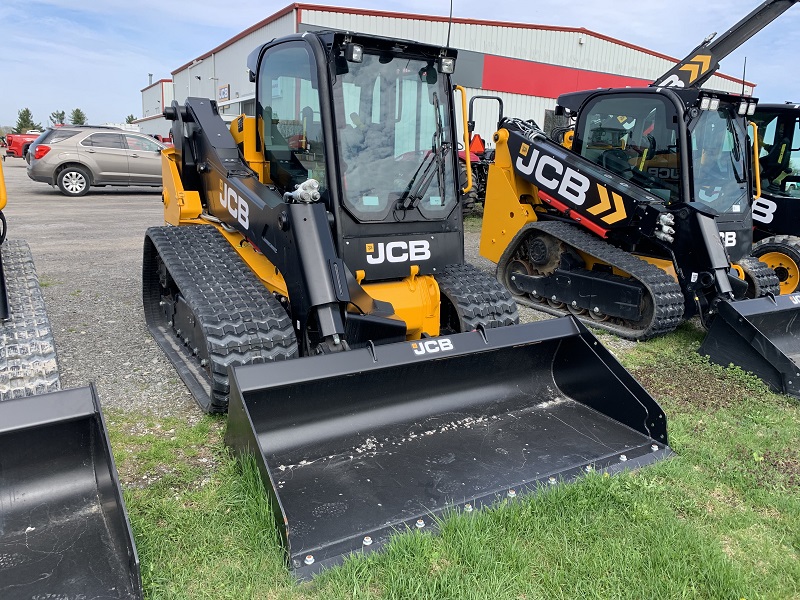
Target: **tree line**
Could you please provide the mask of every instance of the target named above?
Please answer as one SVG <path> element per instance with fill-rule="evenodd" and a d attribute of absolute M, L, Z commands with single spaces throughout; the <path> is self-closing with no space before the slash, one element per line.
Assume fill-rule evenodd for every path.
<path fill-rule="evenodd" d="M 66 124 L 77 125 L 85 125 L 89 122 L 86 114 L 79 108 L 75 108 L 70 113 L 68 118 L 66 112 L 57 110 L 51 113 L 49 117 L 49 126 L 66 125 Z M 24 108 L 19 111 L 16 125 L 12 128 L 11 133 L 24 133 L 30 130 L 36 130 L 43 131 L 44 128 L 41 123 L 36 123 L 33 118 L 32 111 L 28 108 Z M 126 116 L 125 123 L 132 123 L 136 118 L 133 114 Z"/>

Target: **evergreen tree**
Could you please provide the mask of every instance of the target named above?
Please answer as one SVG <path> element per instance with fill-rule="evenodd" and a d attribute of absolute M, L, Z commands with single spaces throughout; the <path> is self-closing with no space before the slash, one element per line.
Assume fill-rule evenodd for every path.
<path fill-rule="evenodd" d="M 43 129 L 41 124 L 34 123 L 31 110 L 27 108 L 23 108 L 18 113 L 18 118 L 16 126 L 13 128 L 12 133 L 24 133 L 30 130 L 41 130 Z"/>
<path fill-rule="evenodd" d="M 132 114 L 131 114 L 127 116 L 125 120 L 126 123 L 129 124 L 134 123 L 132 122 L 136 120 L 136 117 Z"/>
<path fill-rule="evenodd" d="M 71 111 L 69 119 L 70 123 L 74 125 L 87 125 L 87 118 L 84 112 L 79 108 L 77 108 Z"/>
<path fill-rule="evenodd" d="M 64 125 L 66 116 L 64 111 L 55 111 L 51 113 L 49 118 L 52 125 Z"/>

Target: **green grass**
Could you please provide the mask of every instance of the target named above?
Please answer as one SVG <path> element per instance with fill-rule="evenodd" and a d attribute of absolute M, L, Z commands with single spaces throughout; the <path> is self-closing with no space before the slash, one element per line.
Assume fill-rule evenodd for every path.
<path fill-rule="evenodd" d="M 671 335 L 620 350 L 622 362 L 660 402 L 667 413 L 670 442 L 678 456 L 634 472 L 609 477 L 594 473 L 576 483 L 551 487 L 536 495 L 505 502 L 493 509 L 469 514 L 452 514 L 442 522 L 440 535 L 418 532 L 396 536 L 385 551 L 351 559 L 307 583 L 295 584 L 286 570 L 267 501 L 255 466 L 231 459 L 222 440 L 226 419 L 206 417 L 193 427 L 173 419 L 158 421 L 127 414 L 107 415 L 141 561 L 146 598 L 280 599 L 285 598 L 424 598 L 439 599 L 664 598 L 777 599 L 800 598 L 800 403 L 769 392 L 760 381 L 738 369 L 713 366 L 695 352 L 703 334 L 688 323 Z"/>

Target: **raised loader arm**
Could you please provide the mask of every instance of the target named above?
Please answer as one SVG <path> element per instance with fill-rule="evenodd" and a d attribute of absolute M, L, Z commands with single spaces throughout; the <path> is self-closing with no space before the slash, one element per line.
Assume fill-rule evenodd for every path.
<path fill-rule="evenodd" d="M 759 6 L 719 37 L 715 33 L 710 35 L 703 42 L 672 68 L 652 83 L 653 87 L 700 87 L 712 77 L 719 67 L 719 62 L 737 49 L 754 35 L 795 4 L 799 0 L 767 0 Z"/>
<path fill-rule="evenodd" d="M 337 254 L 325 205 L 320 201 L 312 179 L 301 189 L 283 196 L 272 186 L 261 185 L 257 176 L 243 160 L 233 138 L 217 112 L 215 104 L 207 99 L 188 98 L 182 107 L 176 103 L 164 114 L 174 121 L 173 136 L 183 187 L 194 186 L 199 194 L 204 212 L 244 235 L 283 275 L 291 302 L 296 331 L 303 332 L 312 316 L 319 329 L 319 342 L 329 350 L 343 349 L 345 326 L 344 312 L 349 303 L 356 305 L 363 314 L 369 314 L 372 321 L 383 321 L 394 330 L 397 321 L 387 321 L 394 312 L 388 303 L 375 301 L 359 286 Z"/>

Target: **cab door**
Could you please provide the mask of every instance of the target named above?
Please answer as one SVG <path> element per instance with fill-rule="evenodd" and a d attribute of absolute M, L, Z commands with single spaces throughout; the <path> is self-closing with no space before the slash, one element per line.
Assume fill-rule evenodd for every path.
<path fill-rule="evenodd" d="M 127 151 L 131 185 L 156 185 L 161 184 L 162 178 L 161 151 L 164 147 L 153 139 L 143 135 L 131 134 L 124 134 Z"/>

